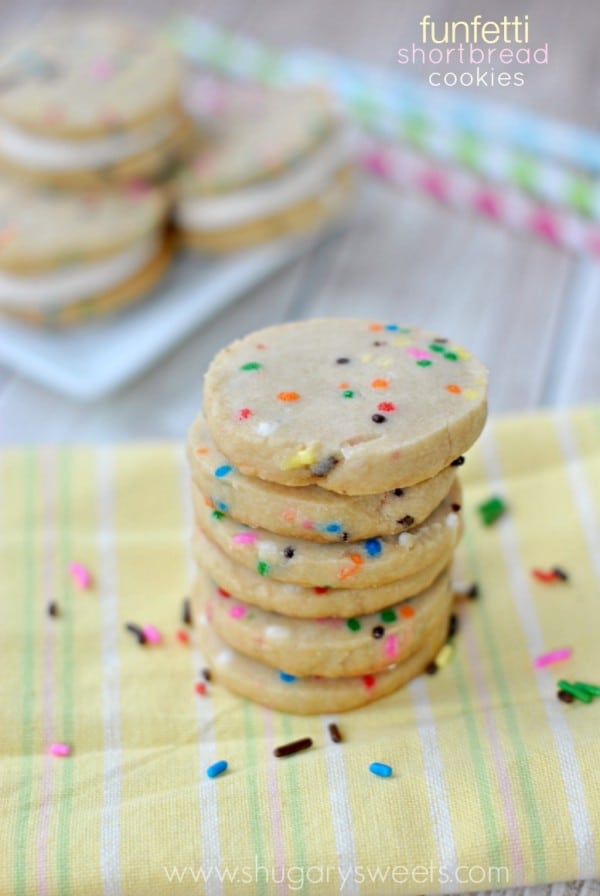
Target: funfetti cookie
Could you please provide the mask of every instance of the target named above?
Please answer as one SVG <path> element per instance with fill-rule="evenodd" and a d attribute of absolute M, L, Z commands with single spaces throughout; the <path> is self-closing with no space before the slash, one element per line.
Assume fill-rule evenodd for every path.
<path fill-rule="evenodd" d="M 230 464 L 228 459 L 217 447 L 210 435 L 204 419 L 200 414 L 190 430 L 188 450 L 192 479 L 204 494 L 209 497 L 217 510 L 247 525 L 259 527 L 287 536 L 323 542 L 338 541 L 352 542 L 380 535 L 396 534 L 413 528 L 431 514 L 448 492 L 456 476 L 456 468 L 451 466 L 430 479 L 411 487 L 395 489 L 379 495 L 343 496 L 316 486 L 290 488 L 253 477 L 246 477 Z"/>
<path fill-rule="evenodd" d="M 339 543 L 320 544 L 316 542 L 291 538 L 244 526 L 212 507 L 197 488 L 193 487 L 193 498 L 196 521 L 200 529 L 234 560 L 266 577 L 306 587 L 359 588 L 377 587 L 414 574 L 429 566 L 454 548 L 462 533 L 461 489 L 456 480 L 449 493 L 431 515 L 415 529 L 396 536 L 374 537 L 353 544 Z"/>
<path fill-rule="evenodd" d="M 170 248 L 164 234 L 166 200 L 157 189 L 124 187 L 107 191 L 63 192 L 1 177 L 0 183 L 0 309 L 6 313 L 37 322 L 54 324 L 73 323 L 90 316 L 115 310 L 142 297 L 158 280 L 170 259 Z"/>
<path fill-rule="evenodd" d="M 232 691 L 275 710 L 300 715 L 342 712 L 363 706 L 392 693 L 425 670 L 437 655 L 447 639 L 449 617 L 441 619 L 431 631 L 420 648 L 402 662 L 392 665 L 381 672 L 343 678 L 297 677 L 283 669 L 278 670 L 244 655 L 230 647 L 218 636 L 208 621 L 205 612 L 202 592 L 195 599 L 198 641 L 203 657 L 211 672 L 213 685 L 223 685 Z"/>
<path fill-rule="evenodd" d="M 182 172 L 178 183 L 175 221 L 187 243 L 198 248 L 218 251 L 238 248 L 289 234 L 310 231 L 334 218 L 346 205 L 352 190 L 351 150 L 348 135 L 337 119 L 325 93 L 315 88 L 299 88 L 284 90 L 248 90 L 240 92 L 239 88 L 220 107 L 212 143 L 199 151 Z"/>
<path fill-rule="evenodd" d="M 438 333 L 388 322 L 348 319 L 316 319 L 270 327 L 248 335 L 223 349 L 212 362 L 205 377 L 204 413 L 213 440 L 242 474 L 290 486 L 316 485 L 341 494 L 366 495 L 407 487 L 432 477 L 457 461 L 479 436 L 486 418 L 487 369 L 465 349 Z"/>
<path fill-rule="evenodd" d="M 227 644 L 243 654 L 266 664 L 299 676 L 320 675 L 330 678 L 346 677 L 378 672 L 397 662 L 403 662 L 425 642 L 430 631 L 447 618 L 453 598 L 450 586 L 449 570 L 447 568 L 426 591 L 393 605 L 378 613 L 345 619 L 324 617 L 317 620 L 295 619 L 276 613 L 261 610 L 209 583 L 201 585 L 209 593 L 204 605 L 207 617 L 215 631 Z"/>
<path fill-rule="evenodd" d="M 243 595 L 245 602 L 264 610 L 295 618 L 311 619 L 329 617 L 349 618 L 379 612 L 396 603 L 404 600 L 427 589 L 450 563 L 452 555 L 451 547 L 428 566 L 415 573 L 378 587 L 358 588 L 335 588 L 320 586 L 304 587 L 278 581 L 231 559 L 222 549 L 198 530 L 194 538 L 194 551 L 199 567 L 228 594 Z"/>
<path fill-rule="evenodd" d="M 149 178 L 161 175 L 179 159 L 190 128 L 180 108 L 181 65 L 177 57 L 158 33 L 147 25 L 111 15 L 103 16 L 76 14 L 48 16 L 19 34 L 7 34 L 2 42 L 0 57 L 0 166 L 52 184 L 80 185 L 107 179 Z"/>

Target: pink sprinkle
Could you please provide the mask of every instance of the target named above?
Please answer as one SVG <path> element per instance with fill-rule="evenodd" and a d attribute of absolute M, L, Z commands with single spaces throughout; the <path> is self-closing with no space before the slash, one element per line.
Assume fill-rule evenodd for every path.
<path fill-rule="evenodd" d="M 370 173 L 380 177 L 384 177 L 389 176 L 391 169 L 390 159 L 383 149 L 372 149 L 362 157 L 362 164 L 365 170 Z"/>
<path fill-rule="evenodd" d="M 570 659 L 572 655 L 572 648 L 564 648 L 552 651 L 542 655 L 534 659 L 533 663 L 536 668 L 542 668 L 552 664 Z"/>
<path fill-rule="evenodd" d="M 142 627 L 142 630 L 147 642 L 153 644 L 160 644 L 162 640 L 162 636 L 156 627 L 152 625 L 146 625 Z"/>
<path fill-rule="evenodd" d="M 69 745 L 62 743 L 52 743 L 49 748 L 49 754 L 59 757 L 64 757 L 69 756 L 71 752 L 71 748 Z"/>
<path fill-rule="evenodd" d="M 411 347 L 406 349 L 406 353 L 411 356 L 418 360 L 431 359 L 431 353 L 421 349 L 415 347 Z"/>
<path fill-rule="evenodd" d="M 498 196 L 494 192 L 486 190 L 481 190 L 474 195 L 473 204 L 476 210 L 490 218 L 496 219 L 500 217 L 501 212 L 500 201 Z"/>
<path fill-rule="evenodd" d="M 243 618 L 246 614 L 247 611 L 245 607 L 241 605 L 233 605 L 229 612 L 230 617 L 237 619 Z"/>
<path fill-rule="evenodd" d="M 92 62 L 90 69 L 90 71 L 93 77 L 99 80 L 106 80 L 112 76 L 114 69 L 110 61 L 104 58 L 100 58 Z"/>
<path fill-rule="evenodd" d="M 254 532 L 243 532 L 235 534 L 232 538 L 232 541 L 237 544 L 254 544 L 258 539 L 258 534 Z"/>
<path fill-rule="evenodd" d="M 398 635 L 394 634 L 390 634 L 385 640 L 384 646 L 384 650 L 386 657 L 393 660 L 397 658 L 399 649 Z"/>
<path fill-rule="evenodd" d="M 314 524 L 313 521 L 309 520 L 304 520 L 302 524 L 302 527 L 307 530 L 310 530 L 314 528 Z"/>
<path fill-rule="evenodd" d="M 418 180 L 422 189 L 430 195 L 439 200 L 446 200 L 448 191 L 448 182 L 445 176 L 435 170 L 431 169 L 422 173 Z"/>
<path fill-rule="evenodd" d="M 69 564 L 68 570 L 76 586 L 81 589 L 87 589 L 91 587 L 92 583 L 92 577 L 90 572 L 84 565 L 74 562 Z"/>
<path fill-rule="evenodd" d="M 128 181 L 125 188 L 125 192 L 128 198 L 135 199 L 139 199 L 147 196 L 151 188 L 149 183 L 141 178 L 135 178 Z"/>
<path fill-rule="evenodd" d="M 550 211 L 543 209 L 538 209 L 532 216 L 530 220 L 530 225 L 532 229 L 536 234 L 552 243 L 556 244 L 560 242 L 560 228 L 556 217 Z"/>

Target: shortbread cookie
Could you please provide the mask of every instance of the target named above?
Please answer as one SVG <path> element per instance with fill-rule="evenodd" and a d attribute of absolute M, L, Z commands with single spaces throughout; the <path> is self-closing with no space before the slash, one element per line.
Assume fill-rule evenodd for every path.
<path fill-rule="evenodd" d="M 485 422 L 487 373 L 483 365 L 460 346 L 433 332 L 386 323 L 352 319 L 316 319 L 272 327 L 254 332 L 223 349 L 214 359 L 205 377 L 204 412 L 213 440 L 243 474 L 291 486 L 314 484 L 342 494 L 369 495 L 412 485 L 437 475 L 467 450 L 477 438 Z"/>
<path fill-rule="evenodd" d="M 300 620 L 261 610 L 220 589 L 202 573 L 196 585 L 196 595 L 204 601 L 207 618 L 216 632 L 227 644 L 243 654 L 266 664 L 299 676 L 320 675 L 330 678 L 346 677 L 378 672 L 395 663 L 403 662 L 425 642 L 430 631 L 447 618 L 452 601 L 449 571 L 447 567 L 430 587 L 420 594 L 387 608 L 379 613 L 345 619 L 323 618 L 316 620 Z"/>
<path fill-rule="evenodd" d="M 264 575 L 280 581 L 305 586 L 327 586 L 337 588 L 359 588 L 376 587 L 416 573 L 436 562 L 438 558 L 452 550 L 458 541 L 462 528 L 460 484 L 456 480 L 449 493 L 439 506 L 422 524 L 411 531 L 395 536 L 376 537 L 354 544 L 339 543 L 327 544 L 288 538 L 267 531 L 243 526 L 213 507 L 204 498 L 197 488 L 192 488 L 197 525 L 234 560 Z"/>
<path fill-rule="evenodd" d="M 357 496 L 342 496 L 315 486 L 290 488 L 253 477 L 246 477 L 233 467 L 225 476 L 221 472 L 231 466 L 228 459 L 217 447 L 211 437 L 204 419 L 200 414 L 190 430 L 188 450 L 192 479 L 218 510 L 242 523 L 291 537 L 324 542 L 337 541 L 351 542 L 376 536 L 397 534 L 418 525 L 437 507 L 448 492 L 455 477 L 455 467 L 449 467 L 430 479 L 406 489 L 399 488 L 379 495 Z"/>
<path fill-rule="evenodd" d="M 165 199 L 160 191 L 150 188 L 122 188 L 99 192 L 66 193 L 27 185 L 2 178 L 0 182 L 0 216 L 4 224 L 0 242 L 0 309 L 19 316 L 40 320 L 80 317 L 80 311 L 94 313 L 93 305 L 113 308 L 130 301 L 154 284 L 164 269 L 170 253 L 164 238 Z"/>
<path fill-rule="evenodd" d="M 226 592 L 243 596 L 245 602 L 265 610 L 296 618 L 307 619 L 330 617 L 348 618 L 378 612 L 393 604 L 405 600 L 429 587 L 451 561 L 452 553 L 451 547 L 433 563 L 418 572 L 382 586 L 369 588 L 354 588 L 304 587 L 275 580 L 232 560 L 226 553 L 199 530 L 194 537 L 194 552 L 200 568 Z"/>
<path fill-rule="evenodd" d="M 124 174 L 119 166 L 125 165 L 125 176 L 151 175 L 163 166 L 163 156 L 172 152 L 180 137 L 182 119 L 179 98 L 182 71 L 179 58 L 156 31 L 143 23 L 117 17 L 75 14 L 48 16 L 19 33 L 5 36 L 0 59 L 0 157 L 8 166 L 52 183 L 80 182 L 85 174 L 100 172 L 105 176 Z"/>
<path fill-rule="evenodd" d="M 350 164 L 351 149 L 347 134 L 340 124 L 325 93 L 317 88 L 269 89 L 221 87 L 223 100 L 212 122 L 214 130 L 212 143 L 202 147 L 184 169 L 178 181 L 175 221 L 187 243 L 204 249 L 223 250 L 243 247 L 260 241 L 316 228 L 337 215 L 347 205 L 352 183 Z"/>
<path fill-rule="evenodd" d="M 345 678 L 295 677 L 284 670 L 278 670 L 245 656 L 226 645 L 208 623 L 202 604 L 198 603 L 196 613 L 198 642 L 204 658 L 211 671 L 215 686 L 221 684 L 236 693 L 275 710 L 300 715 L 342 712 L 363 706 L 394 692 L 423 671 L 435 657 L 447 639 L 449 618 L 439 621 L 421 647 L 407 659 L 379 673 Z"/>

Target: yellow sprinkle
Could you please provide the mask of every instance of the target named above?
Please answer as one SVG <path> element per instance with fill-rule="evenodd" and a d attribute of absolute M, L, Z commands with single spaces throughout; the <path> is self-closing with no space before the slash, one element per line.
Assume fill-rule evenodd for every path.
<path fill-rule="evenodd" d="M 410 339 L 406 336 L 400 336 L 393 339 L 392 342 L 393 346 L 402 347 L 406 346 L 410 344 Z"/>
<path fill-rule="evenodd" d="M 462 395 L 468 399 L 476 399 L 481 395 L 480 390 L 476 389 L 464 389 Z"/>
<path fill-rule="evenodd" d="M 370 362 L 373 358 L 373 354 L 365 354 L 360 356 L 360 360 L 366 363 Z"/>
<path fill-rule="evenodd" d="M 446 643 L 441 649 L 435 658 L 435 663 L 438 668 L 444 668 L 450 661 L 452 657 L 453 653 L 453 648 L 450 643 Z"/>
<path fill-rule="evenodd" d="M 458 356 L 462 360 L 469 360 L 471 357 L 471 353 L 466 349 L 460 346 L 454 346 L 453 350 Z"/>
<path fill-rule="evenodd" d="M 393 361 L 391 358 L 381 358 L 376 361 L 377 366 L 384 367 L 388 367 L 392 365 Z"/>
<path fill-rule="evenodd" d="M 317 459 L 317 455 L 314 449 L 308 448 L 304 448 L 299 450 L 294 454 L 286 458 L 280 465 L 280 469 L 285 470 L 290 470 L 312 465 Z"/>

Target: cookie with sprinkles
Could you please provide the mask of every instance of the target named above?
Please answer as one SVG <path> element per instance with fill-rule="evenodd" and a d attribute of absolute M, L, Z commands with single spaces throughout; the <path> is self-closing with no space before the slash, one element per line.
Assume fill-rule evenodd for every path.
<path fill-rule="evenodd" d="M 460 510 L 462 495 L 459 483 L 455 481 L 448 494 L 430 516 L 414 529 L 396 536 L 373 537 L 357 543 L 321 543 L 289 538 L 260 529 L 244 526 L 221 512 L 196 488 L 192 488 L 196 523 L 201 530 L 234 560 L 266 577 L 282 582 L 305 586 L 320 585 L 335 588 L 361 588 L 376 587 L 415 574 L 431 565 L 454 548 L 462 532 L 462 516 Z M 227 464 L 220 472 L 226 476 L 230 468 Z"/>
<path fill-rule="evenodd" d="M 50 15 L 20 33 L 6 34 L 0 55 L 0 162 L 3 167 L 47 183 L 73 185 L 102 182 L 108 179 L 153 178 L 165 175 L 188 147 L 190 127 L 181 109 L 179 97 L 182 74 L 179 58 L 158 33 L 147 24 L 115 16 L 76 13 Z"/>
<path fill-rule="evenodd" d="M 200 568 L 227 594 L 242 594 L 245 602 L 259 608 L 293 618 L 311 619 L 329 617 L 350 618 L 381 611 L 428 588 L 451 561 L 452 553 L 450 549 L 425 568 L 413 574 L 378 587 L 360 588 L 333 588 L 321 585 L 306 587 L 281 582 L 233 560 L 220 547 L 198 530 L 193 539 L 194 553 Z"/>
<path fill-rule="evenodd" d="M 449 466 L 430 479 L 411 487 L 395 489 L 379 495 L 343 496 L 316 486 L 308 486 L 291 489 L 281 485 L 241 474 L 217 447 L 211 437 L 204 419 L 201 414 L 191 428 L 188 443 L 188 456 L 193 480 L 204 494 L 210 498 L 217 510 L 249 526 L 255 526 L 290 537 L 323 542 L 352 542 L 381 535 L 394 535 L 413 528 L 429 516 L 447 494 L 455 478 L 455 467 Z M 238 415 L 241 421 L 251 419 L 250 409 L 241 408 Z"/>
<path fill-rule="evenodd" d="M 62 325 L 88 319 L 92 316 L 112 312 L 144 296 L 158 281 L 170 260 L 171 246 L 163 230 L 168 205 L 161 191 L 150 187 L 140 191 L 122 187 L 101 191 L 95 190 L 62 192 L 0 177 L 0 220 L 4 223 L 0 235 L 0 308 L 6 313 L 39 323 Z"/>
<path fill-rule="evenodd" d="M 327 617 L 311 620 L 289 618 L 280 614 L 261 610 L 220 589 L 201 573 L 196 586 L 196 594 L 205 595 L 204 604 L 207 617 L 216 632 L 227 644 L 243 654 L 278 669 L 282 668 L 297 676 L 320 675 L 330 678 L 346 677 L 379 672 L 393 664 L 404 661 L 426 641 L 430 631 L 448 617 L 453 598 L 448 567 L 428 589 L 400 603 L 387 607 L 381 612 L 344 619 Z"/>
<path fill-rule="evenodd" d="M 319 676 L 296 676 L 283 669 L 277 670 L 245 655 L 227 645 L 214 630 L 207 617 L 203 603 L 197 598 L 194 603 L 196 614 L 198 642 L 203 655 L 211 670 L 214 697 L 220 684 L 233 692 L 278 711 L 300 715 L 342 712 L 360 707 L 392 694 L 413 678 L 422 673 L 438 654 L 447 639 L 448 616 L 434 625 L 421 646 L 404 661 L 390 664 L 384 671 L 357 676 L 330 678 Z"/>
<path fill-rule="evenodd" d="M 234 249 L 290 234 L 312 230 L 327 223 L 345 208 L 352 190 L 351 148 L 348 137 L 324 91 L 317 88 L 298 87 L 279 90 L 220 84 L 218 114 L 213 113 L 204 124 L 211 136 L 182 170 L 176 189 L 175 220 L 185 242 L 193 247 L 215 251 Z"/>
<path fill-rule="evenodd" d="M 224 348 L 211 363 L 205 378 L 204 413 L 213 440 L 242 474 L 289 486 L 317 485 L 326 490 L 349 495 L 370 495 L 413 485 L 435 476 L 466 452 L 480 434 L 486 419 L 487 370 L 465 349 L 441 334 L 388 322 L 353 319 L 313 319 L 258 330 Z"/>

